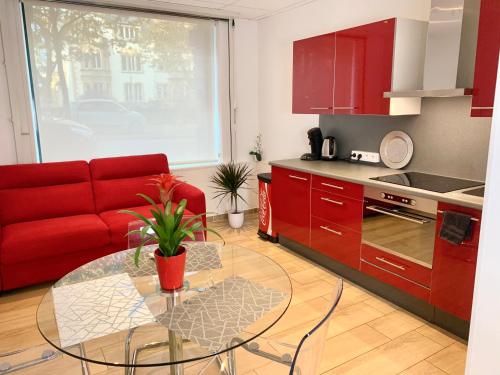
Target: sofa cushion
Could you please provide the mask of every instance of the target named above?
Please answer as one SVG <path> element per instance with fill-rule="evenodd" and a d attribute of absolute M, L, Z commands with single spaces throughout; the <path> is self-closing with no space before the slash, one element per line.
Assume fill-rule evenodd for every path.
<path fill-rule="evenodd" d="M 12 224 L 2 227 L 2 242 L 0 246 L 0 263 L 5 264 L 11 264 L 50 257 L 103 247 L 110 243 L 109 230 L 100 217 L 94 214 L 88 214 L 39 220 Z"/>
<path fill-rule="evenodd" d="M 169 173 L 168 162 L 164 154 L 147 155 L 95 159 L 90 162 L 90 168 L 97 212 L 101 212 L 129 207 L 136 207 L 144 204 L 144 199 L 136 195 L 142 193 L 147 195 L 159 202 L 159 194 L 158 190 L 151 179 L 162 173 Z"/>
<path fill-rule="evenodd" d="M 0 225 L 6 225 L 26 221 L 39 220 L 49 218 L 95 213 L 95 208 L 88 164 L 83 161 L 1 166 L 0 167 Z"/>
<path fill-rule="evenodd" d="M 123 250 L 128 248 L 128 240 L 127 236 L 128 230 L 128 226 L 130 222 L 139 221 L 131 215 L 118 212 L 120 210 L 111 210 L 109 211 L 103 212 L 99 215 L 109 228 L 113 247 L 118 250 Z M 134 211 L 143 215 L 148 218 L 152 218 L 151 209 L 154 208 L 150 205 L 145 206 L 141 206 L 125 208 L 125 209 Z M 184 213 L 185 218 L 186 217 L 195 215 L 187 210 Z M 173 203 L 173 209 L 177 208 L 177 204 Z"/>

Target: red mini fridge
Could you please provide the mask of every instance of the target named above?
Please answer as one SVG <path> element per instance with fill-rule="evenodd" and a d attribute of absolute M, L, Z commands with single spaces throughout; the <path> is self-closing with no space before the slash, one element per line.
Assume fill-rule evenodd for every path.
<path fill-rule="evenodd" d="M 259 226 L 258 235 L 263 239 L 268 240 L 274 243 L 278 242 L 277 236 L 273 229 L 272 224 L 272 203 L 271 184 L 272 178 L 271 173 L 262 173 L 258 174 L 259 190 Z"/>

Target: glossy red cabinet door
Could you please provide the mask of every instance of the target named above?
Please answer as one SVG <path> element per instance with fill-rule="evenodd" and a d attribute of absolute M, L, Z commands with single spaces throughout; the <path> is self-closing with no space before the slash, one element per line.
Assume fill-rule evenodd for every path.
<path fill-rule="evenodd" d="M 383 98 L 383 92 L 391 90 L 392 67 L 395 29 L 395 18 L 340 31 L 335 33 L 335 54 L 333 114 L 364 114 L 385 115 L 389 114 L 390 100 Z"/>
<path fill-rule="evenodd" d="M 442 214 L 438 214 L 437 220 L 435 249 L 433 263 L 431 290 L 431 303 L 442 310 L 452 314 L 464 320 L 470 320 L 477 258 L 480 229 L 480 224 L 481 212 L 476 210 L 440 203 L 438 208 L 441 212 L 446 210 L 468 214 L 479 220 L 473 224 L 472 232 L 472 236 L 460 245 L 454 245 L 438 237 L 442 222 Z"/>
<path fill-rule="evenodd" d="M 471 116 L 476 117 L 492 117 L 496 82 L 500 43 L 500 0 L 481 0 L 476 57 L 474 83 Z"/>
<path fill-rule="evenodd" d="M 334 223 L 314 216 L 311 217 L 311 248 L 322 253 L 327 256 L 343 263 L 355 269 L 359 269 L 361 238 L 361 233 L 353 231 Z"/>
<path fill-rule="evenodd" d="M 272 220 L 278 236 L 283 236 L 295 241 L 309 247 L 310 239 L 310 205 L 311 175 L 306 173 L 276 167 L 272 167 L 272 177 L 273 199 Z"/>
<path fill-rule="evenodd" d="M 331 114 L 333 106 L 334 58 L 335 43 L 334 34 L 327 34 L 293 42 L 293 90 L 292 113 L 298 113 Z"/>

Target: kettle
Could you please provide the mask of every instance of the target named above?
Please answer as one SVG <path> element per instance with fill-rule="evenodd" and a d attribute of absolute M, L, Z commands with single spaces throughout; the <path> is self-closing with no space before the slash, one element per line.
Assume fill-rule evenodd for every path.
<path fill-rule="evenodd" d="M 335 160 L 337 159 L 338 153 L 337 145 L 335 137 L 331 136 L 328 136 L 324 138 L 322 148 L 322 154 L 321 159 L 330 161 Z"/>

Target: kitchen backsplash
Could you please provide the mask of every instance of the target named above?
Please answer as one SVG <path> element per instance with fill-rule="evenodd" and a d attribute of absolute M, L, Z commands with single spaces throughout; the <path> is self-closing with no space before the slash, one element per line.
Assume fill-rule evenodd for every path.
<path fill-rule="evenodd" d="M 324 136 L 331 135 L 338 139 L 339 155 L 346 158 L 352 150 L 374 151 L 378 152 L 383 137 L 389 132 L 395 130 L 401 130 L 409 134 L 414 144 L 414 155 L 406 169 L 463 178 L 485 180 L 491 122 L 491 118 L 470 118 L 471 97 L 461 97 L 459 98 L 424 98 L 422 104 L 422 113 L 418 116 L 370 116 L 320 115 L 319 123 Z"/>

